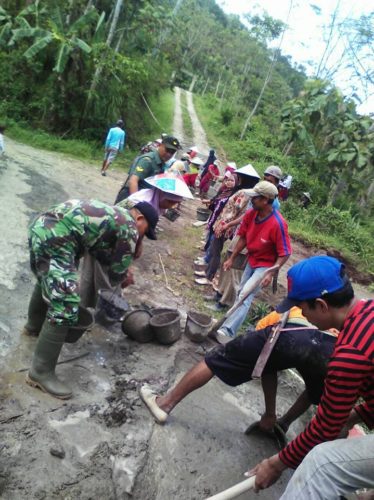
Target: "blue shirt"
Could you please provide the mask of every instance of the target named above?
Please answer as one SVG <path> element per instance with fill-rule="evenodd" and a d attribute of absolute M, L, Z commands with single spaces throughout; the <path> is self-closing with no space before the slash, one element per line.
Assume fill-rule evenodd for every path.
<path fill-rule="evenodd" d="M 106 139 L 105 146 L 105 148 L 111 148 L 116 149 L 122 151 L 124 147 L 125 141 L 125 131 L 120 128 L 120 127 L 117 126 L 110 129 Z"/>

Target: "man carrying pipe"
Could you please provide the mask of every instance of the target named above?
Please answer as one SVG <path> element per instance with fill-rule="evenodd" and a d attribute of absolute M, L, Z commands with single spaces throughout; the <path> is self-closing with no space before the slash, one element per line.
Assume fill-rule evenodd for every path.
<path fill-rule="evenodd" d="M 287 224 L 279 212 L 273 208 L 274 201 L 278 194 L 277 188 L 271 183 L 267 181 L 260 181 L 251 191 L 251 200 L 253 208 L 247 211 L 237 233 L 240 237 L 231 256 L 223 265 L 225 272 L 231 268 L 235 259 L 245 247 L 248 251 L 248 261 L 243 273 L 236 302 L 246 295 L 246 290 L 263 275 L 264 278 L 254 291 L 247 295 L 242 304 L 230 316 L 217 331 L 217 340 L 221 343 L 227 342 L 236 335 L 247 315 L 254 297 L 262 287 L 270 284 L 273 278 L 288 259 L 291 254 L 291 248 Z M 270 267 L 274 267 L 274 272 L 265 274 L 266 272 Z"/>
<path fill-rule="evenodd" d="M 25 334 L 38 337 L 31 367 L 26 379 L 27 383 L 57 398 L 66 399 L 71 398 L 71 390 L 56 377 L 55 370 L 59 355 L 70 327 L 78 324 L 78 309 L 80 301 L 79 290 L 78 263 L 86 250 L 107 269 L 108 278 L 113 285 L 126 282 L 128 268 L 135 254 L 138 241 L 145 235 L 152 239 L 156 239 L 155 232 L 158 216 L 153 207 L 145 202 L 139 203 L 129 210 L 116 206 L 112 206 L 96 200 L 69 200 L 48 210 L 35 219 L 29 229 L 29 243 L 31 268 L 37 279 L 28 309 L 28 319 L 24 329 Z"/>
<path fill-rule="evenodd" d="M 284 470 L 288 468 L 296 469 L 306 458 L 306 476 L 302 482 L 300 474 L 294 484 L 296 490 L 287 492 L 287 498 L 331 500 L 357 488 L 374 487 L 372 440 L 363 438 L 362 444 L 355 439 L 333 443 L 326 443 L 337 439 L 345 429 L 350 429 L 355 423 L 364 422 L 370 430 L 374 427 L 374 301 L 356 299 L 352 286 L 345 272 L 344 265 L 336 259 L 326 256 L 315 256 L 301 261 L 288 270 L 288 296 L 277 309 L 282 312 L 295 305 L 299 306 L 306 318 L 321 329 L 336 328 L 339 332 L 334 350 L 328 364 L 323 393 L 315 416 L 303 431 L 278 454 L 264 460 L 248 473 L 256 476 L 255 487 L 257 491 L 268 487 L 278 480 Z M 344 470 L 344 478 L 340 475 Z"/>

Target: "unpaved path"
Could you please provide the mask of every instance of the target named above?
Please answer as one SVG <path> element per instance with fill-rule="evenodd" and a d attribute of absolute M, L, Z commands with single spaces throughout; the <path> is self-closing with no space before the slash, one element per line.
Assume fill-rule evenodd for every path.
<path fill-rule="evenodd" d="M 160 388 L 167 387 L 196 362 L 213 344 L 209 341 L 200 346 L 183 338 L 169 348 L 156 344 L 137 344 L 123 335 L 118 324 L 109 331 L 97 326 L 77 343 L 64 346 L 61 360 L 83 355 L 83 358 L 58 366 L 58 372 L 72 387 L 74 397 L 66 402 L 58 401 L 24 384 L 24 370 L 30 363 L 36 340 L 22 337 L 20 331 L 25 321 L 28 301 L 35 280 L 29 271 L 27 244 L 27 225 L 35 214 L 53 204 L 69 198 L 96 198 L 112 202 L 123 180 L 123 173 L 111 170 L 105 179 L 99 175 L 99 165 L 89 165 L 62 155 L 43 151 L 7 140 L 7 160 L 0 160 L 1 204 L 0 239 L 0 355 L 2 378 L 0 394 L 0 497 L 5 500 L 54 499 L 132 499 L 147 500 L 202 499 L 241 480 L 246 469 L 276 451 L 270 442 L 244 436 L 243 431 L 250 422 L 258 418 L 263 408 L 261 388 L 256 382 L 233 390 L 214 380 L 177 407 L 166 427 L 157 426 L 139 400 L 137 389 L 145 380 Z M 190 225 L 197 202 L 184 203 L 181 217 L 174 223 L 162 219 L 163 230 L 157 242 L 146 242 L 143 257 L 136 263 L 136 285 L 129 288 L 127 297 L 131 303 L 176 307 L 183 313 L 195 306 L 196 291 L 192 285 L 194 246 L 201 235 Z M 279 402 L 281 412 L 302 388 L 286 374 L 281 378 Z M 260 494 L 262 499 L 278 499 L 285 483 L 286 476 L 278 485 Z M 159 253 L 163 259 L 174 293 L 166 289 L 159 261 Z M 61 459 L 50 454 L 50 448 L 64 449 L 65 458 Z M 291 435 L 301 429 L 302 421 L 292 427 Z"/>

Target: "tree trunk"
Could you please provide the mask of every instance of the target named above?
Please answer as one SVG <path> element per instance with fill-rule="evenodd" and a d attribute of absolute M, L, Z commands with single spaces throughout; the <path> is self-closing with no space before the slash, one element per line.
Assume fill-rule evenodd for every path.
<path fill-rule="evenodd" d="M 285 33 L 285 28 L 282 33 L 280 41 L 278 47 L 275 51 L 267 74 L 265 78 L 264 83 L 260 92 L 260 94 L 256 102 L 254 107 L 250 113 L 244 125 L 240 136 L 240 140 L 243 139 L 247 129 L 253 116 L 256 112 L 268 83 L 270 80 L 272 72 L 278 57 Z M 285 26 L 287 26 L 288 21 L 290 13 L 292 9 L 293 4 L 293 0 L 290 0 L 290 4 Z"/>
<path fill-rule="evenodd" d="M 328 205 L 330 205 L 334 206 L 339 195 L 343 192 L 347 185 L 346 182 L 342 179 L 337 180 L 339 181 L 332 180 L 330 188 L 330 191 L 328 199 Z"/>
<path fill-rule="evenodd" d="M 109 48 L 110 47 L 114 36 L 118 21 L 123 2 L 123 0 L 116 0 L 116 4 L 113 13 L 108 35 L 107 37 L 106 44 Z M 84 112 L 84 116 L 86 116 L 88 108 L 91 102 L 98 83 L 99 81 L 102 70 L 103 69 L 101 61 L 100 61 L 97 66 L 92 80 L 88 95 Z"/>
<path fill-rule="evenodd" d="M 202 95 L 203 97 L 205 93 L 210 79 L 210 78 L 209 76 L 206 82 L 205 86 L 202 93 Z"/>
<path fill-rule="evenodd" d="M 216 88 L 215 93 L 215 97 L 217 97 L 220 83 L 221 81 L 222 75 L 222 71 L 219 75 L 219 77 Z"/>

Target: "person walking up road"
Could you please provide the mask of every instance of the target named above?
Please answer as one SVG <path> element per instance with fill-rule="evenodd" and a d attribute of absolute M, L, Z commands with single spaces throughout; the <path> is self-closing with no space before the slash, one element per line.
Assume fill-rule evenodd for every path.
<path fill-rule="evenodd" d="M 288 296 L 278 307 L 279 312 L 289 310 L 293 305 L 298 305 L 307 319 L 321 329 L 336 328 L 339 332 L 335 347 L 328 364 L 323 393 L 316 414 L 304 430 L 279 453 L 261 462 L 247 474 L 256 475 L 255 490 L 265 489 L 278 480 L 284 470 L 288 468 L 296 469 L 306 459 L 303 470 L 312 492 L 311 466 L 314 470 L 313 477 L 315 495 L 309 495 L 304 481 L 298 481 L 292 485 L 300 492 L 296 496 L 290 493 L 286 498 L 314 499 L 333 500 L 358 487 L 374 487 L 372 439 L 362 438 L 362 443 L 355 445 L 356 439 L 331 443 L 325 442 L 337 440 L 340 434 L 359 422 L 364 422 L 369 429 L 374 429 L 374 300 L 356 299 L 352 286 L 345 272 L 345 266 L 335 258 L 324 256 L 316 256 L 300 261 L 288 270 Z M 296 474 L 296 478 L 301 479 L 302 474 Z"/>
<path fill-rule="evenodd" d="M 106 176 L 106 172 L 110 165 L 116 157 L 119 151 L 123 151 L 125 144 L 125 139 L 126 135 L 124 129 L 124 122 L 120 118 L 117 122 L 115 127 L 110 128 L 106 138 L 105 147 L 105 153 L 103 162 L 101 170 L 101 175 Z"/>

